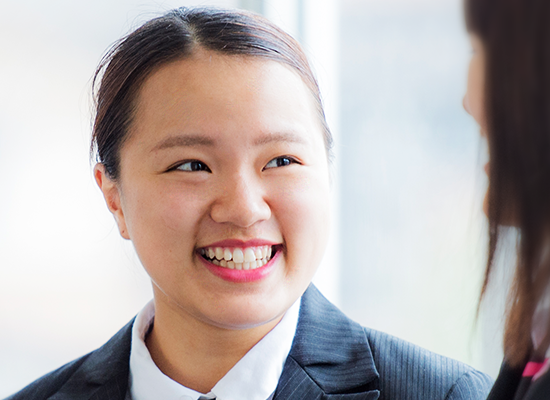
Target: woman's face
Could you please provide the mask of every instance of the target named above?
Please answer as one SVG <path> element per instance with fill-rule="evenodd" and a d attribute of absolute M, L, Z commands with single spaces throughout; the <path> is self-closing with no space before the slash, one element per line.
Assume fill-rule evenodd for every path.
<path fill-rule="evenodd" d="M 321 260 L 328 237 L 329 189 L 329 172 L 322 130 L 313 97 L 299 76 L 283 64 L 259 58 L 222 55 L 199 49 L 192 57 L 163 66 L 149 77 L 142 86 L 128 140 L 121 149 L 120 178 L 116 184 L 105 177 L 101 166 L 96 167 L 96 176 L 123 236 L 133 242 L 142 263 L 153 281 L 157 306 L 159 302 L 199 321 L 223 328 L 240 329 L 262 325 L 281 316 L 308 286 Z"/>
<path fill-rule="evenodd" d="M 487 136 L 487 128 L 485 110 L 484 88 L 485 86 L 485 52 L 481 41 L 477 35 L 473 34 L 470 37 L 473 51 L 469 66 L 467 86 L 467 90 L 463 100 L 463 105 L 466 111 L 473 117 L 480 127 L 480 133 L 485 139 Z M 486 215 L 488 209 L 487 194 L 486 194 L 483 206 Z M 485 170 L 488 174 L 489 163 L 485 164 Z"/>

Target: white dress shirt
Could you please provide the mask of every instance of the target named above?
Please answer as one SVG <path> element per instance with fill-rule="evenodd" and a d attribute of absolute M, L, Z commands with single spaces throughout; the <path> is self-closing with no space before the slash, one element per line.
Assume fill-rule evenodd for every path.
<path fill-rule="evenodd" d="M 137 316 L 132 329 L 132 338 L 130 360 L 129 387 L 128 396 L 133 400 L 193 400 L 215 398 L 219 400 L 271 400 L 276 388 L 285 362 L 290 350 L 296 330 L 301 300 L 299 298 L 289 309 L 278 324 L 263 338 L 212 388 L 211 392 L 203 394 L 182 385 L 163 374 L 153 361 L 145 344 L 145 336 L 154 318 L 155 308 L 152 300 L 143 308 Z"/>

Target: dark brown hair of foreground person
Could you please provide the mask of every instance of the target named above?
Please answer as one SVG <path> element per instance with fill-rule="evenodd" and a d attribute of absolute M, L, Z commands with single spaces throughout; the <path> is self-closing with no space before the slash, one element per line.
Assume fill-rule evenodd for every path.
<path fill-rule="evenodd" d="M 502 249 L 502 230 L 505 225 L 512 225 L 518 228 L 517 261 L 514 281 L 510 290 L 507 309 L 504 342 L 505 359 L 514 367 L 525 361 L 532 349 L 531 330 L 533 315 L 542 292 L 548 286 L 550 271 L 550 261 L 548 256 L 550 219 L 550 2 L 546 0 L 466 0 L 466 18 L 469 31 L 479 36 L 484 46 L 486 58 L 485 102 L 490 161 L 488 204 L 489 229 L 490 233 L 488 260 L 482 292 L 482 298 L 485 293 L 493 270 L 496 252 Z"/>
<path fill-rule="evenodd" d="M 119 176 L 119 156 L 120 150 L 129 133 L 140 87 L 147 78 L 160 67 L 174 61 L 190 57 L 197 47 L 227 55 L 261 57 L 288 65 L 299 74 L 310 90 L 316 102 L 321 124 L 324 131 L 326 148 L 329 156 L 332 145 L 332 136 L 326 123 L 318 85 L 306 57 L 297 41 L 266 19 L 258 15 L 243 11 L 232 11 L 213 8 L 190 8 L 182 7 L 150 21 L 115 44 L 102 60 L 96 72 L 93 83 L 95 99 L 95 118 L 93 129 L 91 152 L 97 154 L 97 161 L 102 163 L 109 177 L 115 181 Z"/>

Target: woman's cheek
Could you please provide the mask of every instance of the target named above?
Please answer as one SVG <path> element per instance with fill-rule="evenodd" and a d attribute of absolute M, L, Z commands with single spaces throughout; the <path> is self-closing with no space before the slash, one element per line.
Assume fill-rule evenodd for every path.
<path fill-rule="evenodd" d="M 167 258 L 179 259 L 189 252 L 188 248 L 193 248 L 194 244 L 189 239 L 194 237 L 197 226 L 197 220 L 200 214 L 198 209 L 200 197 L 194 191 L 186 190 L 180 185 L 144 185 L 140 187 L 136 185 L 136 190 L 127 196 L 129 211 L 127 221 L 130 237 L 143 264 L 164 264 Z"/>
<path fill-rule="evenodd" d="M 137 194 L 140 213 L 147 221 L 144 222 L 151 225 L 143 227 L 154 231 L 164 231 L 169 233 L 173 236 L 179 236 L 193 230 L 196 226 L 195 220 L 199 218 L 209 193 L 208 188 L 205 184 L 190 183 L 180 179 L 173 179 L 171 178 L 157 179 L 151 182 Z"/>
<path fill-rule="evenodd" d="M 301 263 L 311 263 L 315 266 L 322 257 L 328 239 L 330 202 L 330 188 L 328 182 L 314 175 L 299 178 L 292 181 L 292 184 L 286 183 L 275 196 L 276 200 L 272 205 L 277 209 L 274 213 L 278 218 L 284 240 L 289 251 L 290 263 L 295 259 Z"/>
<path fill-rule="evenodd" d="M 486 129 L 486 123 L 484 105 L 484 87 L 485 83 L 484 74 L 484 63 L 482 55 L 476 55 L 471 61 L 468 78 L 468 87 L 467 92 L 469 108 L 470 108 L 469 112 L 476 121 L 482 130 Z"/>
<path fill-rule="evenodd" d="M 181 190 L 172 191 L 165 194 L 165 196 L 158 201 L 159 207 L 159 214 L 161 222 L 167 231 L 186 236 L 195 230 L 198 220 L 204 212 L 205 197 L 200 195 L 194 190 L 186 190 L 182 188 Z"/>

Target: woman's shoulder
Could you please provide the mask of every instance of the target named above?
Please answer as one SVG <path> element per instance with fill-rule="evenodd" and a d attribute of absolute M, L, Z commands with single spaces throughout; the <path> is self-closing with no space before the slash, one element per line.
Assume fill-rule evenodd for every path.
<path fill-rule="evenodd" d="M 132 320 L 100 348 L 73 361 L 45 375 L 31 383 L 20 391 L 12 395 L 4 400 L 45 400 L 55 395 L 66 395 L 58 398 L 74 399 L 75 394 L 91 393 L 100 387 L 104 391 L 110 391 L 125 392 L 128 380 L 129 360 L 131 341 L 131 331 L 134 319 Z"/>
<path fill-rule="evenodd" d="M 379 392 L 379 400 L 405 400 L 418 397 L 423 400 L 485 400 L 492 385 L 492 378 L 460 362 L 431 352 L 420 347 L 385 333 L 363 327 L 349 318 L 322 295 L 312 284 L 302 297 L 300 317 L 294 342 L 290 355 L 326 393 L 350 393 L 358 388 L 365 388 Z"/>
<path fill-rule="evenodd" d="M 61 367 L 47 374 L 36 380 L 18 392 L 5 399 L 6 400 L 36 400 L 47 399 L 56 393 L 74 374 L 90 355 L 90 353 L 64 365 Z"/>
<path fill-rule="evenodd" d="M 372 329 L 364 328 L 380 377 L 381 391 L 386 399 L 397 399 L 406 398 L 405 393 L 423 393 L 423 399 L 469 399 L 486 399 L 494 381 L 487 375 L 459 361 L 437 354 L 394 336 Z"/>

